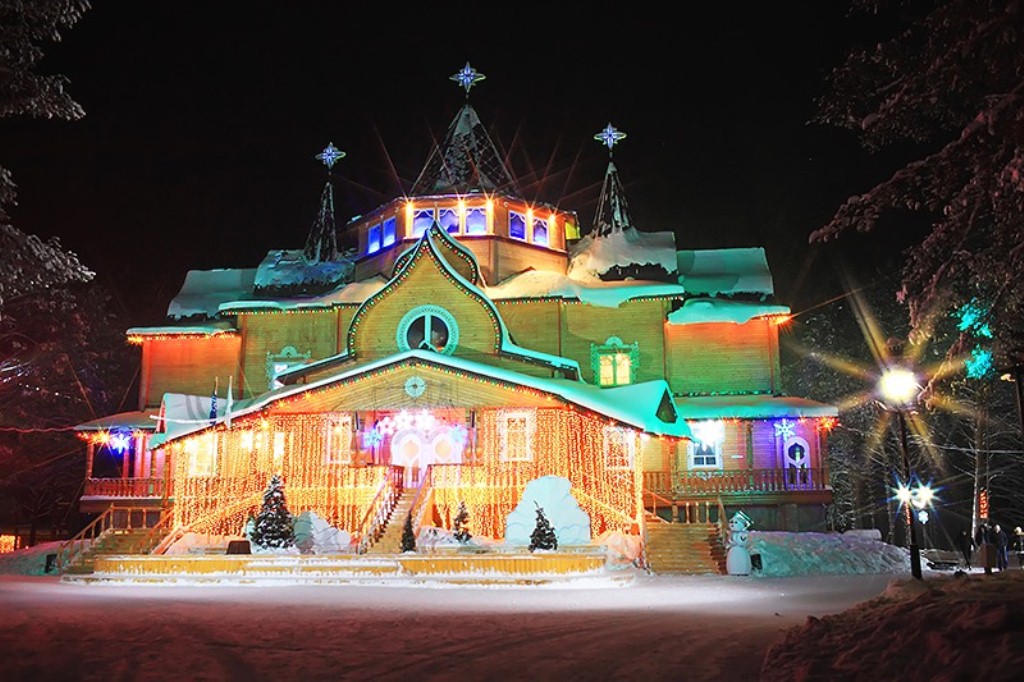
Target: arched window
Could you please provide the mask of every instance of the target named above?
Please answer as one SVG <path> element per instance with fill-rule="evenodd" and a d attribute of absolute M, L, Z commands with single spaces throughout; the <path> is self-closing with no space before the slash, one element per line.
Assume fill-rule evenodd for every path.
<path fill-rule="evenodd" d="M 458 344 L 459 330 L 454 317 L 446 309 L 434 305 L 418 306 L 406 314 L 399 324 L 396 336 L 397 345 L 402 350 L 431 350 L 451 355 Z"/>
<path fill-rule="evenodd" d="M 595 381 L 598 385 L 603 387 L 624 385 L 633 383 L 639 358 L 638 343 L 624 344 L 620 338 L 612 336 L 603 345 L 591 344 L 591 364 Z"/>

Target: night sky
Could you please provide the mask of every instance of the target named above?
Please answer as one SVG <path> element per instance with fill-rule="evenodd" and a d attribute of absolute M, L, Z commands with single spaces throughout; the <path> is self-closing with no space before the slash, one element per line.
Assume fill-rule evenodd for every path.
<path fill-rule="evenodd" d="M 697 10 L 684 3 L 666 17 L 651 3 L 590 3 L 583 9 L 531 3 L 426 3 L 410 10 L 395 4 L 220 2 L 98 2 L 59 44 L 48 46 L 42 71 L 64 73 L 87 116 L 75 122 L 10 119 L 0 121 L 0 163 L 13 171 L 20 190 L 15 225 L 43 237 L 57 235 L 116 292 L 132 323 L 158 322 L 188 269 L 255 267 L 270 249 L 301 248 L 315 214 L 326 171 L 313 157 L 330 140 L 349 155 L 335 167 L 336 213 L 340 225 L 410 188 L 431 149 L 463 102 L 463 92 L 447 78 L 468 61 L 488 78 L 471 93 L 471 101 L 508 161 L 525 197 L 576 210 L 589 228 L 607 160 L 606 150 L 591 138 L 609 121 L 629 136 L 614 152 L 636 226 L 646 231 L 675 230 L 678 248 L 766 246 L 781 300 L 798 310 L 831 296 L 827 276 L 844 263 L 865 272 L 895 264 L 905 235 L 895 240 L 854 235 L 827 249 L 808 247 L 807 235 L 826 221 L 842 200 L 888 175 L 894 157 L 876 158 L 859 149 L 852 133 L 808 123 L 829 72 L 853 45 L 877 41 L 888 29 L 869 18 L 848 19 L 843 2 L 719 3 Z"/>

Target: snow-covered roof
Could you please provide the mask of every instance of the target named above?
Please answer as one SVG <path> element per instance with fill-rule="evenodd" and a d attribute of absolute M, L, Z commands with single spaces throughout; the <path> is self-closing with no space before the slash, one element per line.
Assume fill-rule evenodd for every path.
<path fill-rule="evenodd" d="M 236 331 L 231 322 L 222 320 L 213 320 L 200 324 L 155 326 L 151 327 L 132 327 L 125 332 L 128 337 L 136 336 L 213 336 L 221 334 L 232 334 Z"/>
<path fill-rule="evenodd" d="M 615 231 L 603 236 L 596 236 L 592 233 L 582 238 L 571 250 L 568 271 L 569 278 L 581 282 L 590 282 L 599 281 L 600 277 L 616 266 L 624 268 L 635 265 L 661 266 L 669 276 L 677 272 L 677 257 L 675 247 L 675 238 L 673 232 L 656 232 L 652 233 L 640 232 L 635 227 L 625 230 Z"/>
<path fill-rule="evenodd" d="M 677 268 L 680 282 L 688 294 L 724 295 L 743 294 L 773 295 L 774 291 L 773 282 L 763 247 L 707 250 L 682 250 L 677 252 Z"/>
<path fill-rule="evenodd" d="M 96 419 L 79 424 L 73 428 L 77 431 L 89 431 L 130 430 L 155 430 L 158 422 L 153 418 L 158 412 L 156 408 L 141 411 L 132 411 L 115 414 Z"/>
<path fill-rule="evenodd" d="M 729 322 L 737 324 L 743 324 L 757 317 L 789 315 L 790 309 L 786 306 L 727 299 L 693 298 L 685 301 L 681 307 L 668 315 L 668 323 L 674 325 L 684 325 L 717 322 Z"/>
<path fill-rule="evenodd" d="M 629 400 L 624 400 L 622 391 L 603 389 L 578 381 L 533 376 L 459 357 L 423 350 L 410 350 L 347 369 L 308 384 L 286 386 L 265 393 L 232 410 L 231 419 L 258 413 L 277 402 L 388 367 L 410 363 L 427 364 L 501 381 L 516 386 L 538 390 L 648 433 L 681 438 L 691 438 L 689 427 L 682 419 L 669 423 L 658 418 L 657 414 L 666 393 L 672 400 L 669 385 L 662 379 L 629 386 Z M 212 426 L 209 417 L 211 396 L 182 396 L 178 394 L 164 394 L 164 405 L 167 433 L 165 443 Z M 218 423 L 226 420 L 223 401 L 218 399 Z"/>
<path fill-rule="evenodd" d="M 222 421 L 227 414 L 228 408 L 228 398 L 213 397 L 213 395 L 199 396 L 174 393 L 165 393 L 162 399 L 160 411 L 153 421 L 163 433 L 163 440 L 167 441 L 207 427 L 211 425 L 210 415 L 212 404 L 216 402 L 217 421 Z M 231 408 L 233 412 L 246 407 L 253 401 L 249 400 L 233 401 Z"/>
<path fill-rule="evenodd" d="M 378 275 L 358 282 L 352 282 L 324 294 L 316 296 L 290 298 L 284 297 L 262 297 L 258 299 L 245 299 L 224 301 L 217 310 L 225 313 L 249 310 L 291 310 L 329 308 L 335 305 L 359 304 L 382 289 L 387 282 L 384 278 Z"/>
<path fill-rule="evenodd" d="M 303 250 L 275 250 L 269 252 L 257 269 L 254 283 L 256 287 L 272 289 L 277 288 L 284 289 L 310 283 L 320 283 L 328 286 L 332 283 L 340 283 L 350 277 L 354 266 L 350 260 L 319 261 L 311 262 L 306 258 Z"/>
<path fill-rule="evenodd" d="M 834 406 L 798 397 L 762 395 L 675 397 L 675 404 L 680 415 L 685 419 L 746 419 L 838 417 L 838 409 Z"/>
<path fill-rule="evenodd" d="M 633 298 L 656 296 L 683 296 L 685 291 L 682 286 L 670 283 L 645 281 L 605 282 L 599 280 L 579 281 L 552 271 L 528 270 L 503 280 L 500 284 L 484 288 L 486 293 L 492 300 L 505 300 L 527 298 L 555 298 L 574 299 L 598 307 L 614 308 Z"/>
<path fill-rule="evenodd" d="M 225 301 L 251 298 L 257 269 L 219 269 L 217 270 L 192 270 L 187 273 L 184 284 L 179 292 L 169 304 L 167 314 L 170 318 L 179 319 L 199 315 L 212 318 L 216 316 L 220 304 Z"/>

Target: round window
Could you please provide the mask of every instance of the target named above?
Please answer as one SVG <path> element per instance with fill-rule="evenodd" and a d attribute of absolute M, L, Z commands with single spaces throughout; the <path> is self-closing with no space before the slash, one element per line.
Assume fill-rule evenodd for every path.
<path fill-rule="evenodd" d="M 457 345 L 458 339 L 458 327 L 453 316 L 446 309 L 433 305 L 416 307 L 404 316 L 399 324 L 396 336 L 397 345 L 402 350 L 430 350 L 452 355 Z"/>

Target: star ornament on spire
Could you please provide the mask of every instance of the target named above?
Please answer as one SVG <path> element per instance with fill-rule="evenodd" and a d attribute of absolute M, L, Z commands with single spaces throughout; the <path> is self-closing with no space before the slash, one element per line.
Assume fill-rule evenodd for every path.
<path fill-rule="evenodd" d="M 616 144 L 627 137 L 626 134 L 618 130 L 609 122 L 605 129 L 604 129 L 594 136 L 594 139 L 601 142 L 608 147 L 610 153 Z"/>
<path fill-rule="evenodd" d="M 456 82 L 465 89 L 467 98 L 472 87 L 477 83 L 485 79 L 485 75 L 475 70 L 467 60 L 466 65 L 459 71 L 451 76 L 450 80 Z"/>
<path fill-rule="evenodd" d="M 346 155 L 345 153 L 334 146 L 331 141 L 325 149 L 314 157 L 320 160 L 330 171 L 335 163 Z"/>

